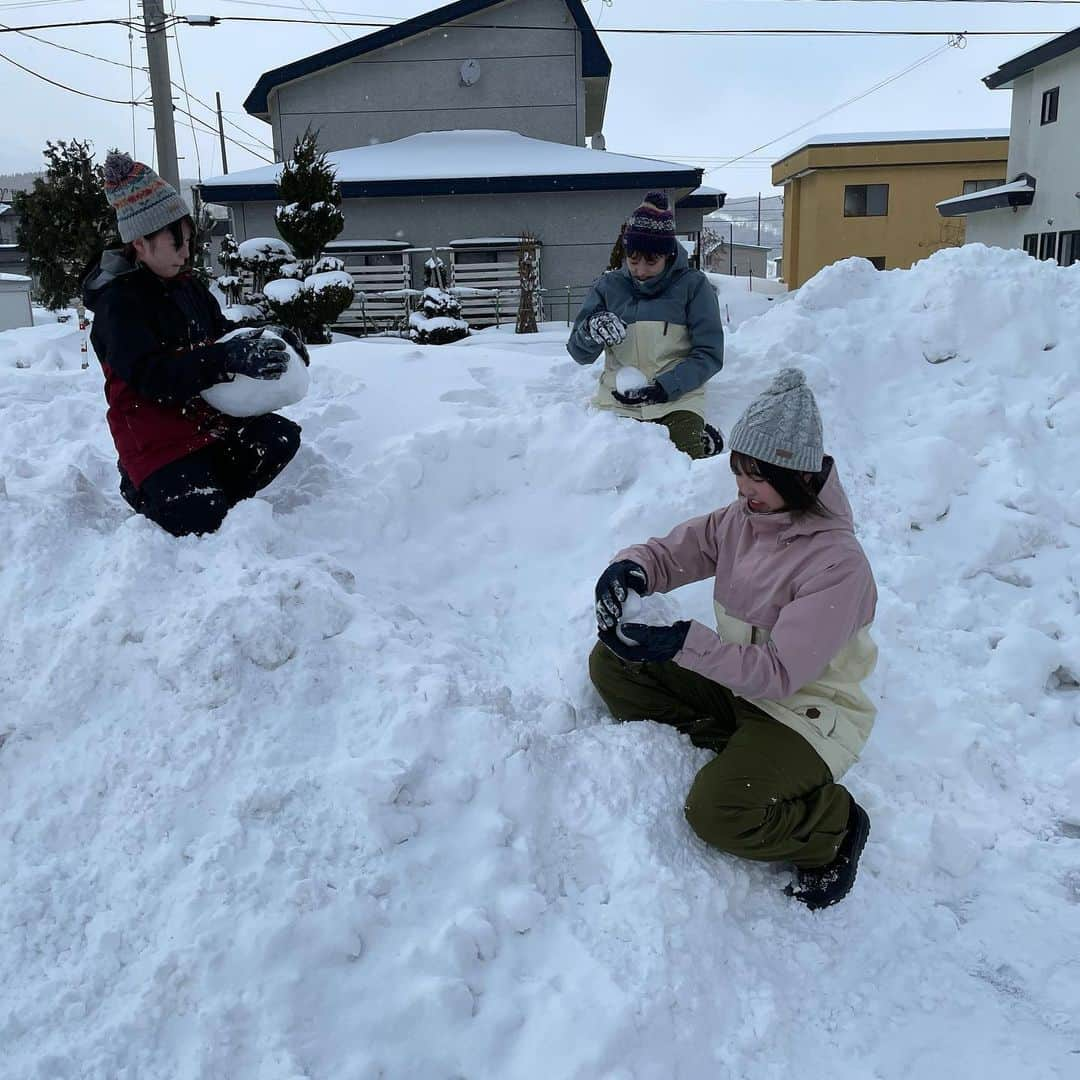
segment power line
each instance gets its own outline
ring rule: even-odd
[[[897,73],[882,80],[861,93],[835,106],[804,123],[777,137],[755,147],[744,155],[738,156],[725,164],[708,170],[714,172],[776,143],[859,100],[864,98],[934,59],[952,47],[963,47],[960,38],[936,49],[925,55]]]
[[[884,29],[798,28],[699,28],[687,29],[665,28],[605,28],[598,28],[598,33],[609,34],[698,37],[779,36],[888,37],[1014,37],[1035,36],[1044,37],[1064,33],[1061,29],[1041,30],[960,30],[938,29],[918,30]],[[218,23],[245,22],[296,25],[327,25],[317,20],[295,18],[223,15],[214,17]],[[552,27],[537,27],[509,24],[487,24],[469,23],[469,29],[506,30],[550,30]],[[398,24],[382,22],[337,20],[333,25],[384,29]]]
[[[53,86],[81,96],[109,103],[125,105],[138,104],[143,103],[130,100],[113,99],[86,92],[49,78],[26,67],[0,52],[0,58],[32,76]]]

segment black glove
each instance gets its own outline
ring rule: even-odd
[[[299,334],[293,328],[282,325],[270,324],[262,328],[266,331],[272,332],[282,338],[300,357],[306,366],[310,366],[310,357],[306,346]]]
[[[670,661],[683,647],[691,625],[689,621],[680,621],[670,626],[655,626],[633,623],[624,623],[619,628],[623,637],[631,640],[634,644],[628,644],[618,636],[614,629],[601,631],[598,636],[601,643],[623,660],[632,663],[652,662],[657,663]]]
[[[603,311],[592,314],[586,321],[584,328],[586,336],[598,344],[610,347],[616,346],[624,341],[627,335],[626,325],[620,317],[609,311]]]
[[[252,328],[251,332],[237,335],[221,343],[226,355],[225,370],[232,374],[241,374],[252,378],[273,380],[281,377],[287,369],[288,360],[284,342],[271,337],[263,337],[261,328]]]
[[[630,589],[644,596],[648,588],[646,573],[640,565],[630,560],[621,560],[612,564],[605,570],[596,583],[595,592],[596,603],[595,610],[599,631],[613,630],[622,614],[622,605]]]
[[[617,390],[612,391],[613,398],[624,406],[636,406],[647,404],[666,403],[670,399],[667,392],[659,383],[653,382],[645,386],[621,392]]]

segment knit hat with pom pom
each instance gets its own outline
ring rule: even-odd
[[[147,236],[186,216],[191,216],[191,211],[174,187],[163,179],[147,165],[134,161],[128,154],[114,151],[107,156],[104,165],[105,190],[107,198],[117,215],[120,238],[126,244],[141,236]]]
[[[662,192],[653,191],[647,194],[644,201],[634,210],[627,222],[623,237],[623,245],[626,252],[638,252],[646,254],[674,255],[677,249],[674,214],[669,208],[668,197]]]
[[[796,368],[785,368],[778,373],[764,393],[752,401],[732,428],[729,440],[729,450],[784,468],[806,472],[818,472],[822,468],[824,456],[822,422],[813,393],[806,383],[804,373]]]

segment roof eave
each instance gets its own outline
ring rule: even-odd
[[[636,172],[510,177],[480,177],[362,181],[342,181],[339,185],[342,198],[363,198],[547,193],[659,188],[695,188],[701,185],[702,169],[676,171]],[[222,204],[253,201],[281,201],[276,183],[201,185],[200,190],[206,200]]]
[[[983,78],[984,84],[990,89],[1012,89],[1017,78],[1029,73],[1041,65],[1060,58],[1080,47],[1080,28],[1076,28],[1033,49],[1001,65],[997,71]]]

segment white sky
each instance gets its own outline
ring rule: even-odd
[[[905,68],[946,42],[941,38],[673,37],[604,34],[604,27],[927,29],[1038,30],[1051,37],[1080,23],[1078,4],[828,0],[612,0],[585,0],[614,65],[605,128],[609,150],[715,166],[785,134]],[[768,165],[817,132],[1009,126],[1010,92],[987,90],[979,80],[1005,60],[1039,43],[1039,36],[968,39],[966,49],[951,49],[892,84],[775,142],[731,166],[707,174],[705,181],[734,195],[772,192]],[[227,118],[267,142],[268,126],[243,114],[242,103],[262,72],[332,46],[347,33],[322,26],[228,23],[209,30],[180,26],[171,58],[173,82],[182,83],[180,59],[189,91],[210,105],[220,90]],[[115,145],[130,150],[133,140],[132,108],[75,97],[0,60],[0,101],[3,114],[0,172],[39,168],[45,139],[90,138],[100,153]],[[40,37],[111,60],[116,67],[13,34],[0,34],[0,53],[46,77],[106,97],[130,100],[128,31],[122,26],[34,31]],[[129,0],[0,0],[0,21],[8,26],[129,16]],[[276,0],[268,5],[239,0],[175,0],[178,13],[312,18],[302,0]],[[221,172],[217,134],[203,128],[198,136],[199,164],[186,118],[178,114],[177,135],[184,177],[217,175]],[[326,9],[365,18],[408,18],[440,5],[433,0],[325,0]],[[149,109],[139,108],[134,117],[134,154],[147,161],[152,153]],[[228,147],[230,170],[256,167],[261,160],[235,144]],[[136,66],[146,61],[139,36],[132,39]],[[135,94],[145,97],[146,77],[136,72]],[[212,114],[192,102],[192,111],[213,123]],[[228,127],[231,137],[246,139],[236,128]]]

